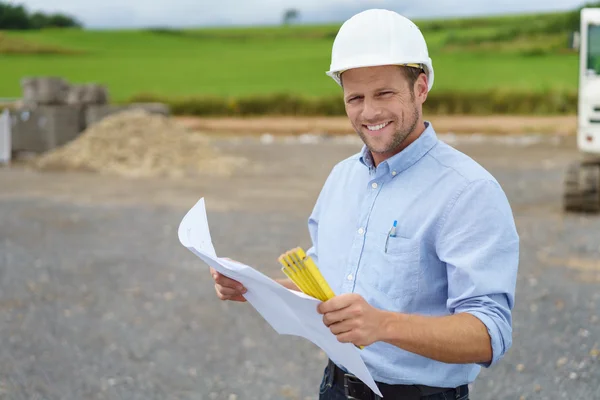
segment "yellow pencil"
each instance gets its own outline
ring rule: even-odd
[[[297,252],[298,255],[311,274],[317,282],[319,286],[325,295],[328,300],[336,296],[322,275],[320,271],[312,259],[306,255],[303,249],[299,248]]]
[[[308,269],[304,264],[297,253],[296,249],[289,251],[288,253],[291,259],[300,270],[312,289],[313,297],[317,298],[320,300],[325,301],[326,297],[325,293],[321,290],[320,285],[316,281]]]
[[[302,291],[310,296],[315,297],[315,292],[305,272],[298,266],[294,262],[289,252],[286,252],[284,256],[285,261],[288,263],[289,267],[293,270],[305,289]]]
[[[297,272],[291,267],[285,257],[285,255],[281,255],[278,260],[282,266],[282,270],[296,285],[303,292],[309,294],[306,292],[311,290],[305,285],[304,280],[299,277]]]

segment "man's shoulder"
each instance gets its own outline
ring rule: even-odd
[[[438,141],[437,145],[427,154],[432,159],[443,169],[449,171],[452,177],[462,181],[466,184],[476,181],[490,181],[497,182],[494,176],[485,168],[471,157],[448,144],[442,141]]]

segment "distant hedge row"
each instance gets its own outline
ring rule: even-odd
[[[209,96],[203,97],[169,98],[146,94],[132,97],[128,102],[161,102],[169,105],[173,114],[178,115],[203,116],[249,116],[272,115],[317,116],[336,116],[345,115],[345,109],[341,96],[333,96],[318,98],[311,98],[288,94],[280,94],[234,98],[214,97]],[[570,91],[521,92],[513,91],[491,90],[485,92],[473,93],[463,92],[432,92],[424,105],[424,111],[429,114],[459,114],[488,115],[492,114],[535,115],[573,114],[577,112],[577,92]]]
[[[596,8],[600,7],[600,1],[589,1],[584,4],[579,5],[576,9],[564,12],[509,16],[505,16],[482,18],[430,19],[432,20],[423,21],[418,24],[421,29],[425,31],[441,31],[450,29],[461,30],[468,30],[474,28],[504,28],[510,31],[509,36],[517,35],[516,36],[539,33],[556,34],[554,33],[575,31],[579,30],[580,24],[580,12],[582,8]]]
[[[59,46],[32,42],[18,38],[12,37],[7,37],[4,33],[0,32],[0,55],[7,54],[26,54],[47,55],[51,54],[58,55],[66,55],[83,54],[83,52],[66,48]]]

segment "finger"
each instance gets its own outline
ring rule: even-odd
[[[233,296],[240,295],[246,292],[244,291],[246,290],[239,290],[235,288],[227,287],[218,284],[214,284],[218,292],[226,296]]]
[[[242,292],[246,290],[246,288],[242,285],[238,283],[233,283],[227,282],[224,284],[220,284],[222,283],[215,282],[215,285],[217,285],[222,288],[225,288],[239,292]]]
[[[226,301],[242,302],[246,302],[247,300],[241,295],[237,295],[233,296],[221,296],[220,299]]]
[[[244,302],[248,301],[241,295],[237,295],[238,296],[231,297],[229,300],[231,301]]]
[[[227,277],[217,272],[217,278],[215,278],[215,282],[220,285],[225,287],[236,288],[239,290],[243,290],[243,285],[239,282],[230,278]]]
[[[334,334],[337,335],[344,333],[349,332],[354,328],[354,325],[352,321],[350,321],[346,320],[346,321],[339,322],[329,326],[330,331]]]
[[[324,302],[320,303],[317,309],[319,313],[324,314],[330,312],[336,311],[347,307],[354,303],[357,298],[354,294],[343,294],[334,297],[331,299]]]
[[[349,316],[348,308],[340,310],[337,311],[329,312],[323,315],[323,321],[325,325],[329,327],[331,325],[351,318],[350,314]]]
[[[339,342],[344,343],[354,343],[355,340],[353,331],[347,331],[349,332],[345,332],[338,335],[336,335],[336,338]]]
[[[232,301],[245,302],[246,300],[243,296],[243,295],[238,292],[237,291],[232,294],[226,294],[220,291],[216,284],[215,286],[215,290],[217,295],[220,300],[228,300]]]
[[[218,274],[216,280],[215,278],[215,282],[223,286],[235,288],[233,287],[242,287],[242,285],[240,282],[227,277],[221,274]]]
[[[227,300],[229,297],[221,293],[216,284],[215,287],[215,291],[217,295],[217,297],[221,300]]]

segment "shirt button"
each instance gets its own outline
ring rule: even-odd
[[[362,227],[358,229],[358,233],[362,235],[364,232],[364,227],[363,229]]]
[[[353,280],[353,275],[351,274],[350,273],[347,277],[348,280],[351,281]]]
[[[379,186],[378,185],[375,181],[374,183],[371,184],[373,185],[371,185],[373,189],[375,189]]]
[[[392,176],[396,176],[397,174],[397,172],[396,171],[392,171]]]

